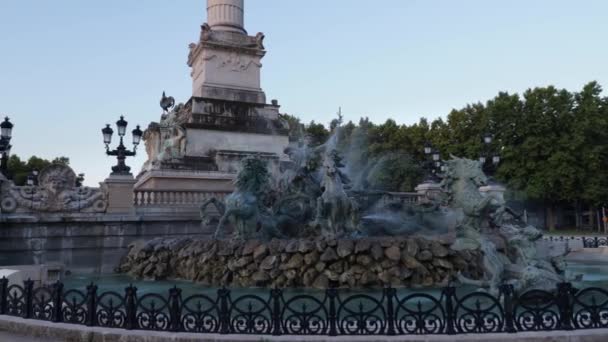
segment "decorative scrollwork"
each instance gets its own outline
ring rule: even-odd
[[[479,292],[475,292],[466,295],[457,300],[455,307],[455,319],[457,331],[463,333],[483,333],[498,332],[502,331],[504,323],[504,311],[498,299],[487,293]]]
[[[205,295],[194,295],[183,300],[181,305],[183,314],[181,321],[182,329],[187,332],[206,333],[217,333],[219,330],[219,312],[217,299],[212,299]]]
[[[138,312],[136,316],[137,323],[139,328],[145,330],[149,330],[164,331],[169,329],[168,301],[163,296],[156,294],[146,294],[138,299]]]
[[[573,311],[573,320],[574,324],[577,329],[599,328],[608,328],[608,291],[600,288],[587,288],[579,292],[574,296]]]
[[[272,329],[271,318],[271,310],[269,304],[269,300],[265,300],[255,295],[244,295],[231,302],[231,315],[230,326],[233,333],[246,334],[270,334]]]
[[[521,295],[517,300],[514,310],[515,323],[519,331],[528,331],[551,330],[558,329],[560,322],[559,315],[555,296],[550,292],[539,290],[531,290]]]
[[[10,285],[7,289],[7,315],[22,317],[25,310],[24,288],[18,285]]]
[[[322,300],[310,295],[296,295],[287,300],[283,298],[283,308],[281,314],[281,318],[283,330],[286,334],[297,335],[320,335],[327,334],[328,326],[328,313],[326,308],[327,296]]]
[[[53,292],[50,288],[43,287],[36,289],[33,293],[32,314],[35,319],[50,321],[53,317]]]
[[[63,321],[67,323],[80,324],[84,324],[85,322],[87,311],[86,307],[87,295],[79,290],[68,290],[64,295],[63,305],[62,309]]]
[[[118,293],[109,291],[111,292],[105,292],[98,296],[97,300],[98,306],[96,314],[96,321],[99,326],[111,328],[123,328],[126,320],[126,310],[124,297]]]
[[[438,334],[443,332],[445,327],[445,312],[440,301],[436,298],[427,294],[419,294],[414,293],[405,297],[398,301],[395,314],[396,320],[396,327],[400,334]]]
[[[382,303],[385,298],[384,294],[379,300],[369,295],[353,295],[340,302],[338,310],[338,327],[341,334],[354,335],[366,335],[381,334],[384,332],[387,322],[385,309]]]

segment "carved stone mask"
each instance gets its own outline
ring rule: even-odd
[[[39,176],[39,182],[40,186],[55,194],[59,193],[67,189],[74,187],[76,182],[76,176],[74,172],[70,167],[64,165],[56,164],[43,169]]]

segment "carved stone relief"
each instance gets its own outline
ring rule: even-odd
[[[6,187],[2,194],[0,205],[2,212],[28,211],[33,212],[72,212],[76,211],[85,212],[104,212],[107,205],[107,197],[104,191],[99,188],[81,187],[76,187],[76,176],[73,170],[68,166],[60,164],[54,164],[41,171],[38,177],[38,186],[18,186],[10,185]]]

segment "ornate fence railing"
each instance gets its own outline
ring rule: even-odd
[[[545,236],[544,239],[551,241],[557,241],[561,242],[574,241],[578,240],[582,241],[584,248],[589,248],[608,247],[608,236],[591,236],[587,237],[583,236]]]
[[[608,328],[608,290],[600,288],[575,289],[568,283],[561,283],[555,291],[534,290],[518,295],[514,294],[512,286],[504,285],[497,296],[481,292],[458,293],[454,287],[448,287],[435,294],[386,288],[382,291],[353,294],[333,287],[317,294],[290,294],[279,289],[270,290],[263,295],[246,294],[238,295],[227,289],[220,289],[214,295],[200,294],[183,296],[181,288],[173,287],[166,293],[150,293],[139,295],[136,287],[129,286],[121,293],[113,291],[101,292],[93,283],[83,291],[75,289],[66,290],[62,284],[35,289],[31,280],[22,285],[8,285],[7,279],[0,279],[0,314],[40,320],[115,328],[177,332],[236,334],[289,335],[401,335],[491,333]]]

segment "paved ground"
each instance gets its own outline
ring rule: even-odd
[[[36,338],[30,337],[14,334],[8,332],[0,331],[0,342],[43,342],[41,341],[50,342],[61,342],[60,340],[44,338]]]

